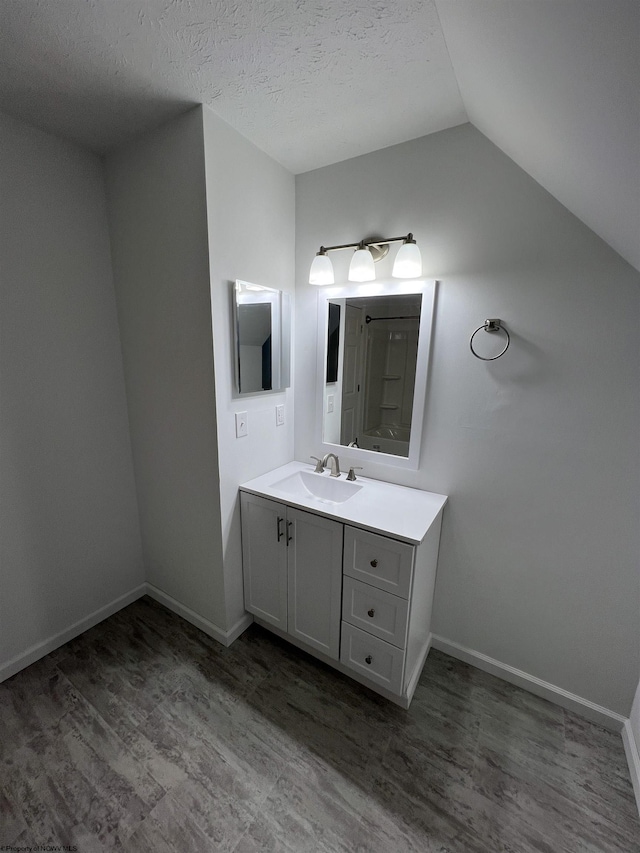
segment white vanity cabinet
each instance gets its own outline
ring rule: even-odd
[[[361,478],[361,490],[342,503],[298,495],[280,498],[283,488],[291,488],[291,476],[309,468],[300,463],[293,463],[241,486],[241,504],[245,606],[258,623],[405,708],[409,706],[431,644],[430,629],[442,514],[447,497]]]
[[[307,646],[334,660],[339,658],[343,539],[344,526],[338,522],[267,499],[243,492],[241,498],[244,584],[246,609],[259,619],[296,639]]]

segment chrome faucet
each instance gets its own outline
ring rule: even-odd
[[[331,477],[339,477],[340,473],[339,458],[333,453],[328,453],[323,457],[322,464],[323,468],[328,466],[330,462],[331,473],[330,474]]]

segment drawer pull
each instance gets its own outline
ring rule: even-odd
[[[370,565],[375,568],[378,564],[378,560],[377,559],[373,559],[372,561],[371,559]]]
[[[372,661],[373,660],[371,655],[369,655],[365,658],[365,662],[369,665],[371,665]]]
[[[375,610],[376,609],[372,608],[368,610],[368,616],[372,618],[373,618],[375,614]]]

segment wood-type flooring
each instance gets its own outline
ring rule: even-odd
[[[227,649],[148,598],[143,598],[0,685],[0,849],[62,844],[81,853],[114,849],[134,853],[267,853],[530,853],[639,853],[640,826],[621,737],[555,705],[434,650],[430,653],[410,710],[402,710],[254,625]]]

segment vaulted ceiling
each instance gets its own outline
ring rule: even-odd
[[[640,2],[633,0],[258,0],[2,0],[0,7],[0,109],[102,153],[196,103],[206,103],[226,121],[295,174],[466,122],[474,125],[632,264],[640,269]]]

